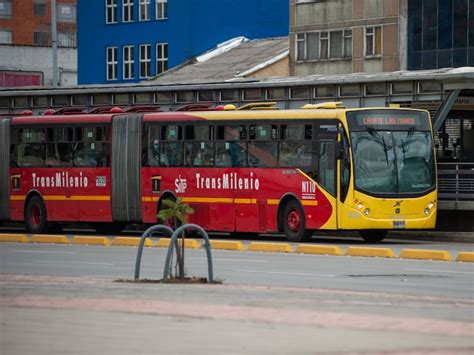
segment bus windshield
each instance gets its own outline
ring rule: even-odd
[[[423,193],[435,187],[435,165],[432,140],[429,123],[429,117],[425,112],[398,110],[365,110],[348,113],[348,122],[351,129],[351,139],[354,162],[355,189],[374,195],[418,194]]]

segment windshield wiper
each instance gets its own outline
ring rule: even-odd
[[[384,152],[387,165],[388,165],[388,150],[384,137],[376,130],[372,127],[366,127],[366,128],[368,132],[375,140],[375,142],[381,146]]]
[[[405,159],[406,157],[406,152],[408,152],[409,148],[409,147],[411,144],[412,143],[415,130],[415,126],[413,126],[409,128],[407,132],[407,140],[405,141],[402,140],[402,150],[404,157]]]

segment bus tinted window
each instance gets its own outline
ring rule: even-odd
[[[160,166],[171,167],[177,167],[182,165],[182,144],[178,142],[162,142],[161,148],[160,161]]]
[[[251,125],[250,127],[250,131],[249,138],[252,140],[276,140],[278,139],[277,126],[275,125]]]
[[[243,167],[247,166],[246,161],[246,142],[235,142],[231,141],[229,142],[216,142],[216,158],[215,165],[218,167]]]
[[[313,147],[313,143],[309,142],[284,142],[280,142],[279,162],[279,166],[286,167],[310,167],[314,164],[311,163],[316,159]]]
[[[213,140],[212,133],[214,127],[210,126],[186,126],[185,129],[185,140],[200,140],[198,141],[207,140]]]
[[[277,152],[278,142],[254,142],[248,143],[248,165],[251,167],[277,167],[278,163],[277,158]]]
[[[226,126],[218,126],[217,129],[217,140],[230,140],[228,141],[246,140],[247,138],[247,127],[243,125],[230,125]]]
[[[181,140],[182,138],[182,130],[181,126],[171,125],[170,126],[166,126],[162,127],[162,140]]]
[[[12,151],[15,156],[16,154],[16,159],[12,159],[12,165],[15,166],[15,164],[21,167],[41,167],[45,166],[46,150],[45,144],[39,143],[27,143],[17,145]]]
[[[185,166],[195,167],[212,166],[214,165],[214,142],[190,142],[185,144],[185,149],[184,153],[185,159]]]
[[[281,125],[281,140],[312,140],[312,125],[294,124],[296,125]]]

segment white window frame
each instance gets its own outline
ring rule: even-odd
[[[130,80],[135,78],[134,65],[134,46],[132,45],[125,45],[127,46],[123,46],[123,79],[126,80]],[[127,71],[126,69],[128,65],[128,71],[131,75],[126,75]]]
[[[108,24],[112,24],[117,23],[117,0],[105,0],[106,10],[105,14],[106,18],[106,23]],[[109,10],[110,10],[112,18],[109,18]]]
[[[147,78],[151,76],[151,45],[149,44],[143,44],[139,46],[139,64],[140,62],[139,71],[139,78]],[[145,56],[147,53],[149,57],[142,57],[142,48],[145,48]],[[145,64],[145,73],[142,72],[142,64]],[[147,76],[146,69],[148,67],[148,74]],[[146,48],[148,48],[147,52]]]
[[[118,67],[118,48],[116,47],[106,47],[106,77],[107,81],[111,81],[119,79],[118,78],[118,73],[117,75]],[[112,74],[113,75],[109,76],[109,70],[110,66],[112,69]]]
[[[157,75],[168,70],[168,65],[169,48],[168,43],[157,43],[156,46],[156,73]],[[159,72],[160,63],[161,63],[163,67],[163,71]],[[168,55],[166,57],[165,55],[165,51]],[[165,50],[166,47],[166,51]]]
[[[167,10],[168,4],[168,0],[156,0],[155,3],[155,16],[156,20],[164,20],[168,18],[168,8]],[[161,12],[161,17],[160,15]]]
[[[150,0],[139,0],[139,21],[149,21],[150,19]],[[142,17],[143,14],[143,19]]]
[[[135,21],[134,20],[134,0],[123,0],[122,5],[122,22],[126,23]],[[127,21],[125,14],[128,14],[129,18]]]
[[[296,56],[296,60],[298,61],[302,61],[306,60],[307,56],[306,55],[306,32],[298,32],[300,33],[296,33],[296,37],[295,44],[296,48],[295,50]],[[302,46],[302,58],[299,57],[299,46]]]
[[[383,35],[382,26],[368,26],[370,27],[366,27],[364,33],[365,33],[364,40],[364,56],[369,58],[374,57],[381,57],[383,49],[382,48],[383,41],[382,37]],[[380,31],[380,53],[376,53],[376,32],[378,28]],[[370,53],[368,52],[369,44],[368,46],[368,41],[372,41],[372,50]]]
[[[8,29],[2,29],[4,28],[0,29],[0,44],[13,44],[13,41],[12,30]],[[3,33],[3,37],[2,35]]]
[[[295,46],[296,61],[318,61],[335,60],[348,59],[352,58],[352,28],[347,28],[345,29],[336,29],[329,31],[316,31],[302,32],[296,33]],[[331,34],[335,32],[340,32],[342,35],[341,48],[342,57],[331,57]],[[313,35],[317,34],[319,45],[317,56],[317,58],[308,59],[308,42],[311,36],[308,36],[309,33]],[[345,48],[345,42],[350,39],[351,45],[350,55],[347,54]],[[298,57],[298,47],[302,45],[303,58]],[[326,51],[324,54],[323,48],[326,47]],[[325,41],[326,45],[322,45]]]

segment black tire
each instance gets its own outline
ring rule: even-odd
[[[43,200],[39,196],[35,196],[28,200],[26,204],[24,218],[26,227],[29,232],[33,234],[39,234],[48,232],[47,212]]]
[[[125,223],[119,223],[115,222],[117,223],[94,223],[93,226],[97,233],[107,235],[113,235],[121,233],[124,229],[125,229],[126,225]]]
[[[290,200],[284,207],[283,212],[282,219],[283,230],[288,241],[293,242],[299,242],[309,240],[313,234],[311,230],[306,229],[305,217],[304,212],[300,204],[295,200]]]
[[[386,237],[387,231],[385,230],[363,230],[359,232],[364,241],[368,243],[376,243],[381,241]]]

